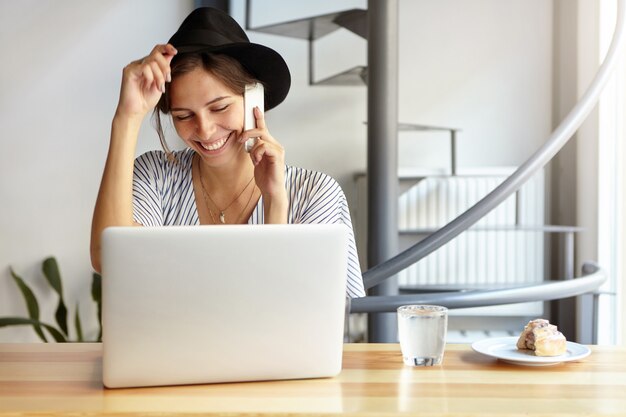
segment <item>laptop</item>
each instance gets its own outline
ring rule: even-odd
[[[346,289],[348,232],[344,225],[226,225],[218,226],[119,227],[105,229],[102,237],[103,327],[103,384],[110,388],[329,377],[341,372]]]

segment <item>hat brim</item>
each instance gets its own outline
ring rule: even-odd
[[[290,72],[286,63],[279,53],[272,49],[262,45],[244,42],[218,46],[194,45],[185,45],[175,46],[179,54],[192,53],[200,53],[205,52],[210,53],[225,54],[230,56],[237,60],[250,74],[261,82],[265,87],[265,110],[269,110],[275,107],[283,101],[286,97],[290,88],[291,82]]]

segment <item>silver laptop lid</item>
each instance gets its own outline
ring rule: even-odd
[[[232,226],[132,227],[105,229],[102,240],[103,312],[103,380],[107,387],[121,387],[321,377],[336,375],[341,370],[341,363],[347,267],[347,228],[342,225],[238,225]]]

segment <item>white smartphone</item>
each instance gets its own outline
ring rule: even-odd
[[[256,121],[253,110],[256,106],[264,112],[264,90],[263,85],[259,83],[257,83],[246,86],[244,94],[244,130],[247,130],[256,128]],[[257,138],[250,138],[245,142],[244,147],[247,153],[250,151],[256,142]]]

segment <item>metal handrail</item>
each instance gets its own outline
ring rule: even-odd
[[[350,300],[350,313],[368,313],[395,312],[399,306],[410,304],[432,304],[444,306],[450,309],[489,306],[539,301],[553,300],[580,295],[594,291],[605,282],[607,277],[605,271],[593,262],[586,262],[582,269],[583,276],[579,278],[559,281],[547,281],[536,284],[513,288],[489,290],[476,290],[419,294],[384,296],[369,296]]]
[[[364,286],[367,290],[377,285],[430,254],[454,238],[477,222],[517,190],[531,177],[548,163],[552,158],[568,141],[585,119],[596,103],[613,70],[619,56],[620,49],[625,37],[624,22],[626,18],[626,0],[617,0],[617,20],[613,38],[606,56],[590,85],[581,99],[554,131],[545,144],[523,164],[508,178],[485,197],[449,223],[423,240],[390,259],[371,268],[363,273]]]

